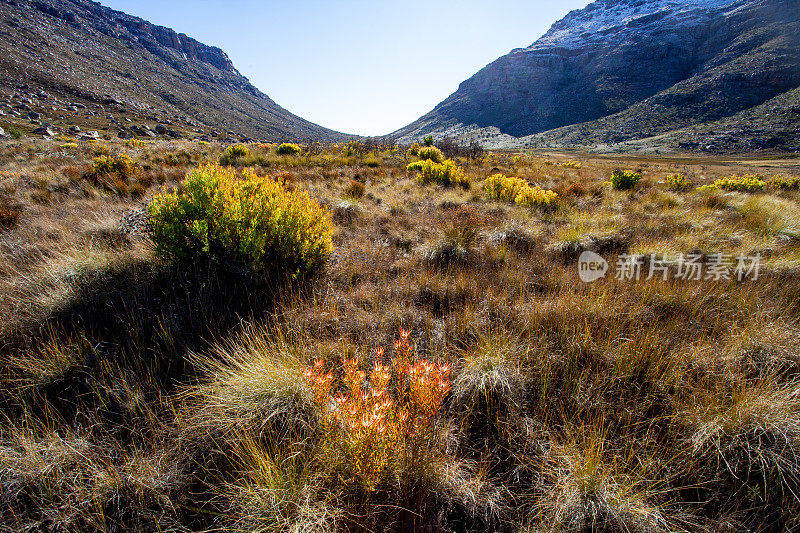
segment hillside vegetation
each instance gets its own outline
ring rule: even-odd
[[[175,141],[102,142],[60,139],[5,141],[0,149],[0,529],[11,531],[664,531],[796,531],[800,526],[800,324],[800,164],[795,160],[657,159],[467,150],[444,144],[435,150],[353,142],[339,145],[216,144]],[[579,267],[589,250],[609,262],[607,276],[585,283]],[[702,276],[686,275],[687,259]]]
[[[76,126],[89,133],[122,138],[159,136],[234,139],[247,138],[274,141],[288,137],[305,141],[342,141],[349,137],[298,117],[280,106],[241,75],[223,50],[199,42],[191,37],[88,0],[0,0],[0,127],[7,128],[9,120],[25,133],[32,130],[39,134],[66,133]],[[231,16],[246,16],[232,10]]]

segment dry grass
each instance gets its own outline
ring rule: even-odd
[[[0,146],[0,201],[22,214],[0,230],[0,380],[0,520],[5,530],[86,531],[698,531],[795,531],[800,510],[800,388],[798,381],[800,222],[797,191],[789,188],[752,194],[675,187],[666,176],[682,174],[701,187],[724,175],[768,174],[758,161],[635,159],[487,152],[457,162],[474,185],[499,172],[558,193],[555,207],[546,211],[490,201],[478,185],[468,190],[420,184],[405,168],[412,161],[406,150],[382,146],[308,146],[297,156],[279,156],[272,145],[252,145],[234,163],[308,192],[332,209],[337,226],[332,256],[321,274],[305,285],[253,287],[245,278],[202,261],[183,266],[158,261],[147,238],[121,231],[117,221],[138,202],[82,178],[98,153],[128,154],[136,165],[135,182],[144,198],[177,181],[195,164],[218,161],[226,147],[175,142],[100,147],[82,143],[65,155],[54,145],[24,141]],[[348,359],[365,373],[392,359],[399,330],[408,330],[415,360],[451,368],[448,394],[415,435],[382,442],[378,473],[360,482],[361,448],[352,427],[334,422],[337,401],[318,402],[302,371],[318,360],[340,382]],[[577,257],[589,249],[615,262],[620,253],[657,254],[668,262],[683,253],[762,254],[759,280],[601,279],[589,285],[578,280]],[[632,190],[618,191],[605,184],[616,168],[642,173]],[[390,379],[382,393],[403,406],[403,387]],[[375,384],[366,374],[358,389],[367,395]],[[780,173],[791,176],[799,171],[788,160]]]

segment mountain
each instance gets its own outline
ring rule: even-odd
[[[150,132],[156,122],[173,135],[218,133],[221,137],[279,140],[319,141],[341,140],[348,137],[309,122],[285,110],[256,88],[238,72],[226,54],[218,48],[203,44],[190,37],[87,0],[0,0],[0,91],[4,92],[8,107],[33,107],[52,128],[59,122],[103,130],[124,136]],[[42,109],[36,109],[37,95],[49,101]],[[131,130],[130,124],[142,126]]]
[[[650,138],[652,146],[708,147],[701,125],[711,132],[723,127],[732,141],[717,139],[713,145],[720,149],[753,149],[763,145],[779,149],[800,149],[799,124],[797,90],[800,85],[800,0],[599,0],[580,10],[572,11],[531,46],[511,51],[460,84],[458,90],[427,114],[393,135],[402,141],[412,141],[426,134],[464,136],[482,139],[490,145],[584,147],[614,148]],[[795,95],[780,101],[792,108],[784,114],[781,105],[769,106],[769,102],[784,95]],[[781,116],[767,114],[775,106]]]

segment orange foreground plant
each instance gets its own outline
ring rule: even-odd
[[[419,446],[431,433],[433,421],[450,389],[450,366],[423,360],[414,360],[414,349],[410,342],[410,331],[401,329],[399,338],[394,344],[395,356],[388,365],[382,363],[385,356],[383,348],[377,348],[375,352],[376,363],[369,372],[369,379],[355,358],[344,359],[341,383],[337,383],[332,372],[325,370],[325,363],[319,360],[303,371],[304,378],[313,391],[315,400],[323,415],[323,424],[330,430],[344,431],[343,445],[345,454],[353,467],[355,476],[369,488],[373,488],[382,478],[392,460],[403,462],[415,461]]]

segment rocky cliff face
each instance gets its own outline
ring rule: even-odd
[[[44,14],[61,20],[76,27],[86,24],[105,35],[131,43],[137,43],[156,55],[165,58],[179,58],[195,60],[209,64],[221,70],[233,73],[237,72],[227,55],[219,48],[205,45],[183,34],[179,34],[170,28],[154,25],[142,19],[106,7],[94,2],[84,2],[58,3],[50,1],[37,0],[30,2],[30,7]],[[9,4],[24,8],[24,2],[12,1]]]
[[[800,2],[796,0],[599,0],[580,10],[571,12],[531,46],[515,50],[492,63],[461,84],[458,90],[421,119],[396,133],[404,141],[430,133],[442,135],[494,127],[506,136],[521,137],[539,134],[536,142],[584,145],[624,142],[733,116],[800,86]]]
[[[125,112],[132,121],[169,124],[174,132],[180,126],[204,135],[215,133],[223,137],[305,141],[342,139],[346,136],[311,123],[286,111],[253,86],[236,69],[226,54],[218,48],[201,43],[185,35],[87,0],[0,0],[0,89],[10,95],[18,91],[43,90],[56,97],[89,106],[103,105],[111,117]],[[120,128],[119,121],[112,119],[102,127],[115,134]],[[94,113],[92,127],[97,127],[98,112]],[[84,116],[78,113],[71,122],[77,121]]]

